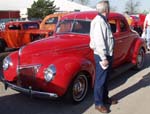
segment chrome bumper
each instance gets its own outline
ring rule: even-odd
[[[35,97],[44,98],[55,99],[59,97],[58,95],[54,93],[42,92],[33,90],[30,88],[28,89],[20,87],[14,84],[10,83],[5,80],[4,79],[1,75],[1,80],[4,84],[6,90],[8,87],[12,89],[20,92],[31,96],[32,98],[32,96]]]

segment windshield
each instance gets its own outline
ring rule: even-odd
[[[85,34],[89,34],[90,30],[90,21],[80,20],[63,20],[65,21],[61,21],[57,27],[56,29],[56,33],[61,34],[66,33],[70,33]]]
[[[54,17],[52,18],[48,18],[50,19],[46,20],[45,24],[57,24],[58,20],[58,17]]]

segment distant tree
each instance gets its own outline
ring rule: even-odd
[[[83,4],[83,5],[87,5],[89,1],[90,0],[69,0],[71,1]]]
[[[34,0],[34,2],[31,7],[32,8],[28,8],[27,10],[28,16],[28,18],[36,18],[43,19],[46,15],[54,13],[55,11],[54,1],[48,0],[38,0],[36,3]]]
[[[85,5],[88,4],[89,0],[78,0],[82,3],[81,4]]]
[[[110,11],[116,11],[117,7],[115,6],[110,6]]]
[[[150,11],[145,10],[141,13],[146,14],[150,13],[148,12]]]
[[[139,10],[138,10],[140,3],[141,2],[137,2],[133,0],[128,0],[126,3],[125,7],[125,11],[128,11],[130,13],[128,14],[133,14],[138,13]]]
[[[110,5],[110,11],[115,11],[113,12],[117,11],[117,7],[115,5],[111,6],[113,5]],[[90,7],[95,8],[96,8],[96,4]]]

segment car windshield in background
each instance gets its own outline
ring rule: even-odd
[[[90,30],[90,21],[80,20],[65,20],[61,22],[60,22],[58,26],[57,27],[56,32],[57,34],[70,33],[85,34],[89,34]]]
[[[37,23],[25,23],[24,25],[23,23],[23,28],[24,30],[31,29],[39,29],[39,24]]]
[[[52,17],[54,18],[50,18],[44,23],[47,24],[57,24],[58,20],[58,17]]]

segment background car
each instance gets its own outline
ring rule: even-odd
[[[9,48],[20,48],[20,47],[36,40],[38,40],[49,36],[50,34],[51,36],[51,31],[49,30],[39,30],[39,24],[38,22],[30,21],[16,21],[18,22],[12,21],[14,22],[10,22],[6,23],[5,28],[4,30],[0,31],[0,52],[1,52],[5,51],[6,47]]]
[[[60,21],[55,32],[54,36],[39,41],[33,42],[19,49],[20,51],[12,53],[4,59],[3,64],[3,74],[2,78],[5,88],[9,87],[20,92],[28,94],[32,96],[41,97],[45,97],[53,99],[63,97],[67,98],[71,102],[79,102],[83,100],[87,94],[89,88],[94,86],[95,74],[95,64],[93,55],[93,51],[90,49],[89,44],[90,39],[89,35],[90,29],[90,23],[93,18],[97,15],[97,12],[91,12],[78,12],[69,14],[63,17]],[[114,56],[113,69],[112,74],[114,73],[113,71],[119,71],[120,74],[121,68],[130,69],[128,68],[134,67],[138,69],[142,68],[144,62],[145,48],[145,44],[144,40],[140,38],[138,34],[130,29],[128,24],[124,16],[118,13],[110,13],[109,17],[109,21],[115,40]],[[112,77],[116,75],[112,75],[111,79]]]
[[[48,15],[44,18],[40,24],[40,29],[43,30],[50,30],[54,32],[56,28],[57,23],[61,18],[62,17],[70,12],[61,12],[57,13]]]
[[[138,14],[134,15],[129,15],[129,18],[127,18],[128,22],[132,29],[134,29],[138,34],[139,32],[140,37],[142,35],[144,22],[146,15],[144,14]]]

